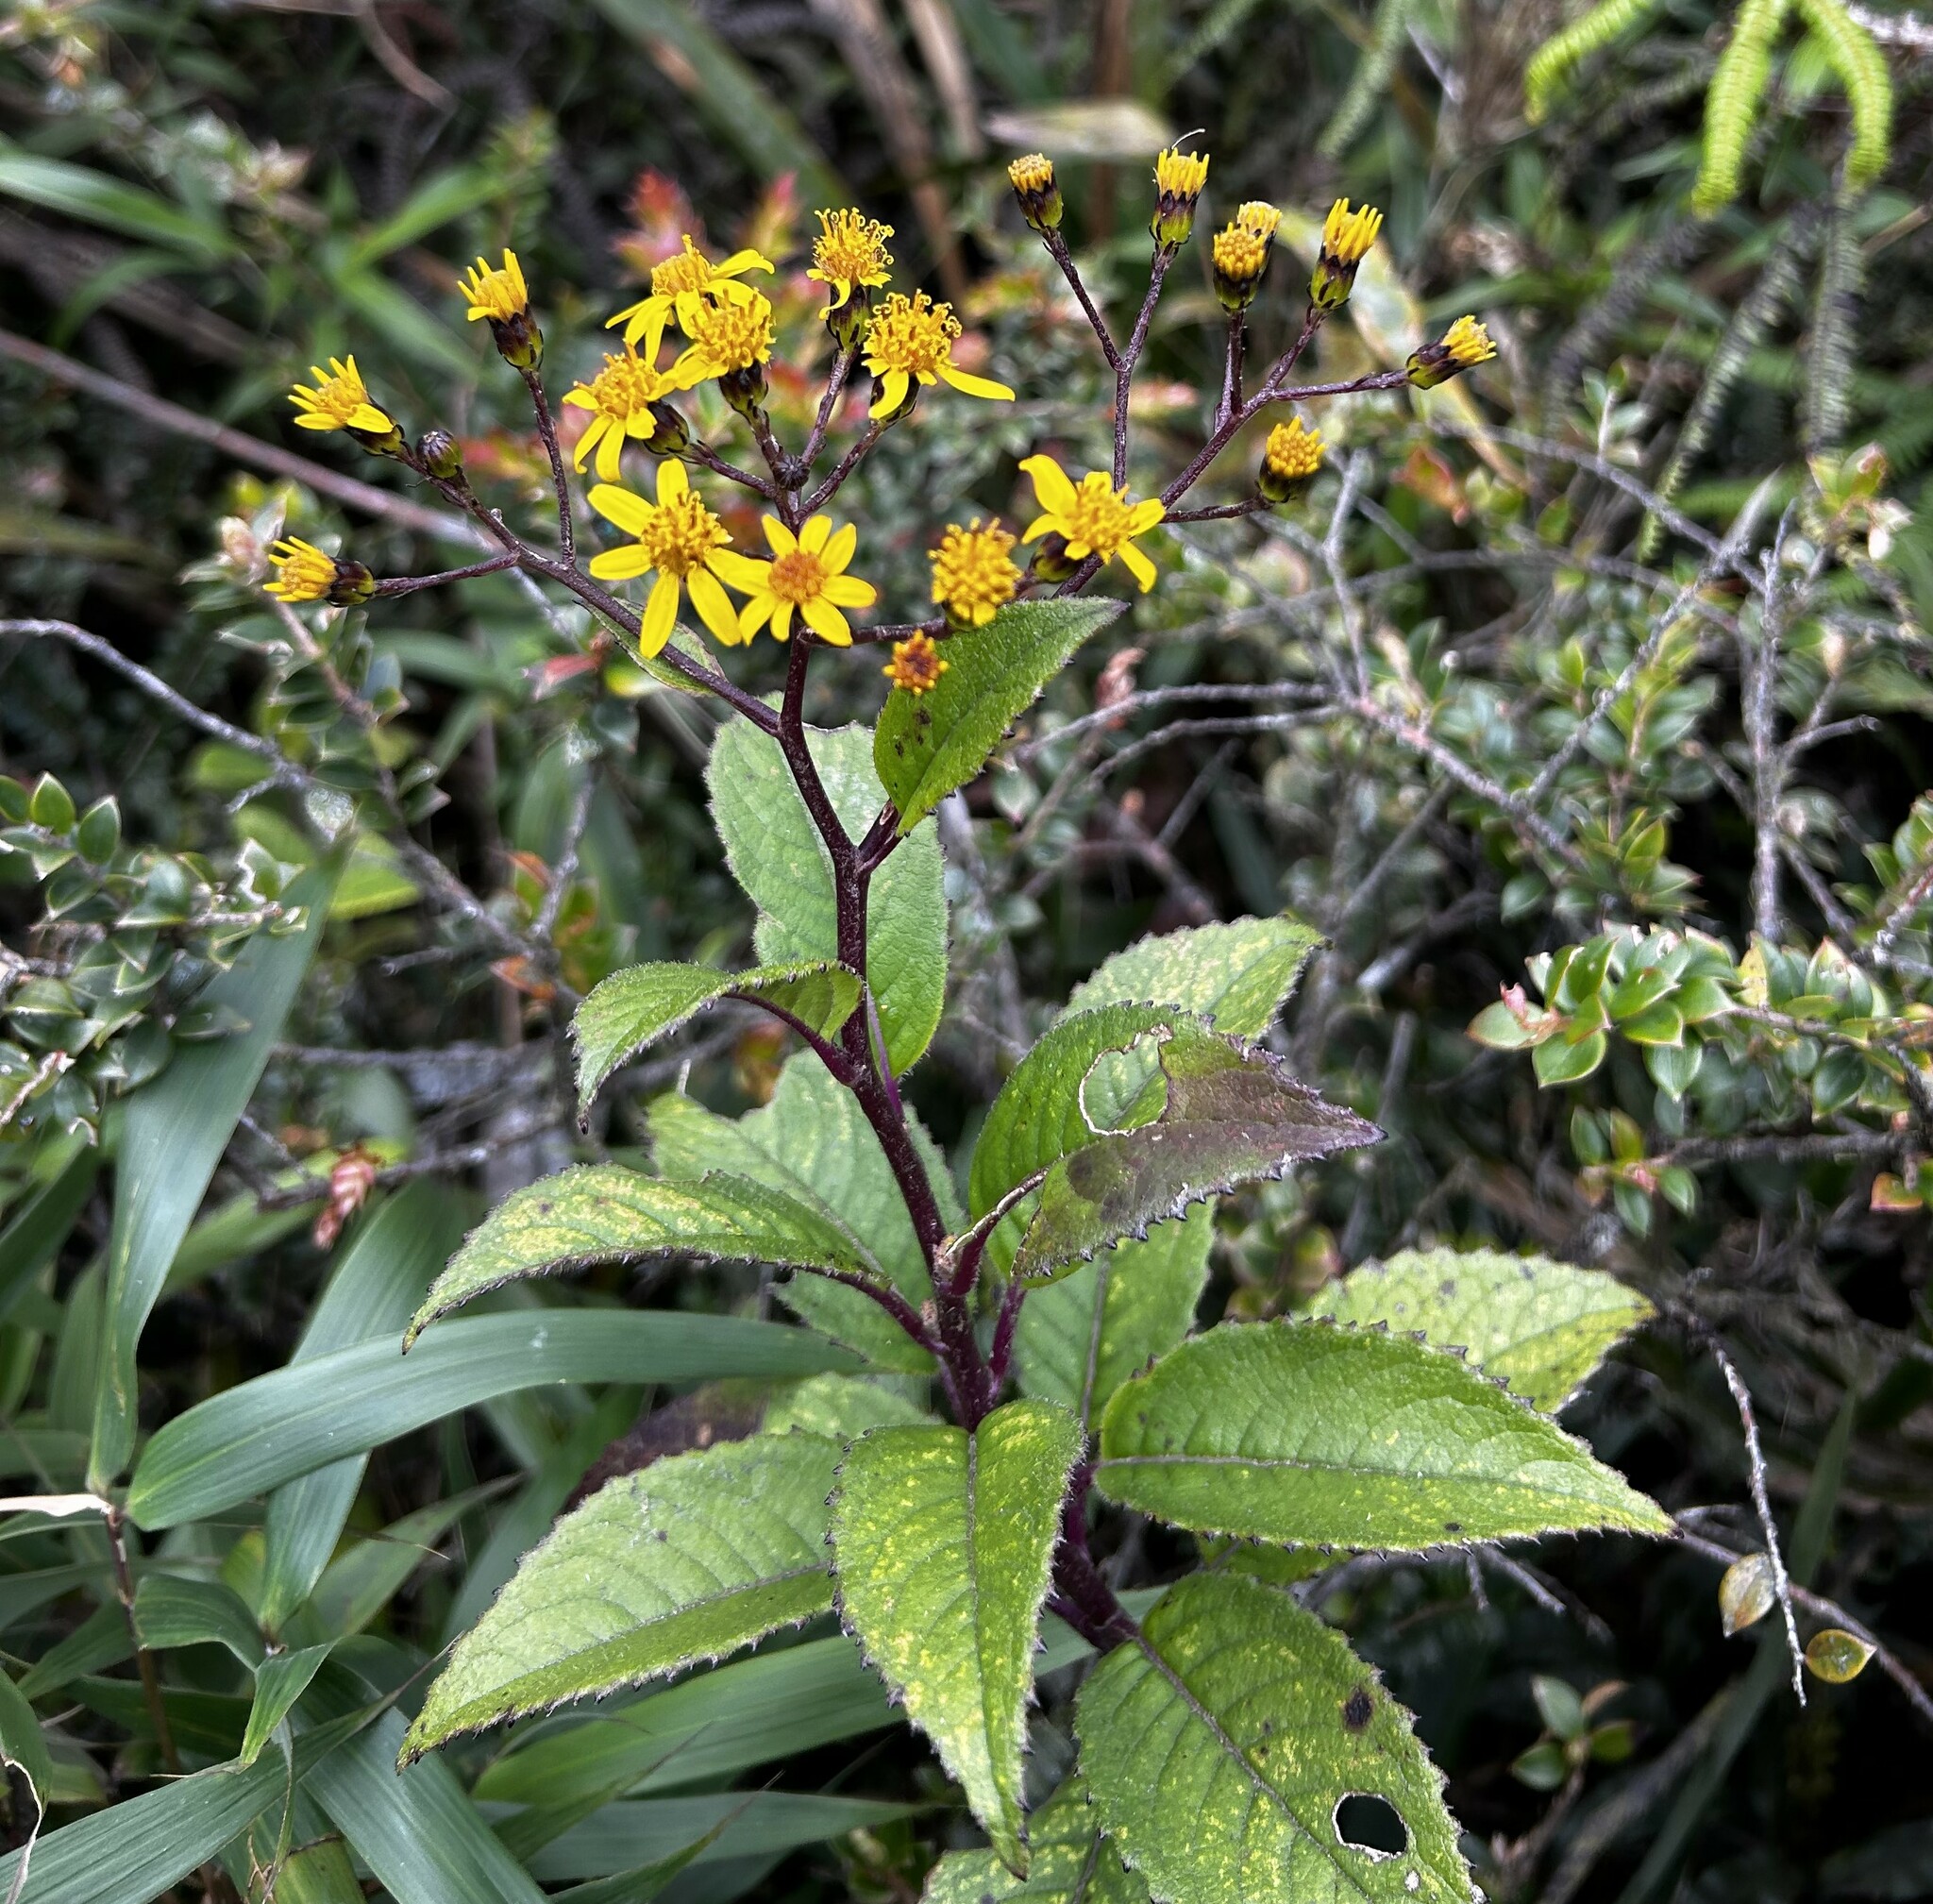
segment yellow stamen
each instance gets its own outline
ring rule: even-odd
[[[1322,464],[1325,446],[1319,432],[1306,430],[1298,417],[1286,425],[1277,425],[1271,430],[1265,447],[1265,466],[1270,473],[1286,481],[1300,481],[1315,475]]]
[[[888,281],[893,259],[885,244],[894,228],[850,209],[831,212],[821,211],[816,214],[823,228],[814,246],[814,262],[806,276],[834,291],[833,308],[846,304],[857,287],[878,288]]]
[[[1021,574],[1009,556],[1017,539],[996,521],[983,528],[977,517],[966,526],[949,525],[938,546],[929,552],[933,568],[932,599],[944,608],[950,620],[962,627],[984,626],[1015,595]]]
[[[931,691],[950,666],[941,655],[935,643],[924,632],[916,632],[906,639],[893,644],[891,661],[882,671],[899,688],[916,697]]]

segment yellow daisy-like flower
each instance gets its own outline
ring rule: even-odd
[[[933,639],[923,632],[916,632],[906,639],[893,643],[891,662],[881,670],[895,685],[917,698],[931,691],[950,666]]]
[[[1157,156],[1154,171],[1158,203],[1149,228],[1160,245],[1173,247],[1185,243],[1191,233],[1197,204],[1209,171],[1210,160],[1207,154],[1184,153],[1177,148],[1167,148]]]
[[[624,341],[629,345],[646,344],[642,355],[654,362],[666,326],[674,315],[686,335],[693,335],[693,319],[709,297],[729,302],[762,295],[739,281],[747,272],[757,269],[771,275],[776,266],[755,250],[744,249],[715,265],[698,250],[689,234],[683,235],[681,252],[653,268],[650,295],[609,319],[607,328],[625,324]]]
[[[769,563],[727,551],[714,556],[712,566],[732,587],[749,598],[738,617],[739,639],[748,641],[768,623],[776,640],[789,640],[795,611],[812,631],[832,646],[850,646],[852,632],[843,610],[869,607],[878,599],[874,585],[846,573],[856,549],[857,531],[850,523],[834,531],[830,516],[810,516],[796,536],[773,516],[763,517],[764,531],[775,556]]]
[[[313,387],[295,383],[289,397],[297,410],[296,426],[314,430],[346,430],[372,434],[386,434],[397,428],[393,419],[373,403],[352,356],[345,360],[330,359],[328,373],[314,365],[310,372],[316,380]]]
[[[505,248],[502,268],[492,268],[480,255],[466,276],[457,282],[468,305],[467,321],[491,320],[503,324],[529,313],[529,306],[528,288],[518,260],[512,250]]]
[[[963,393],[989,399],[1013,400],[1014,391],[1003,384],[959,370],[950,362],[951,346],[962,331],[949,303],[934,303],[923,290],[911,296],[893,293],[873,316],[866,340],[864,362],[882,386],[868,413],[876,419],[900,410],[916,384],[929,387],[941,379]]]
[[[1064,204],[1051,159],[1035,152],[1014,160],[1008,167],[1008,175],[1026,222],[1035,231],[1043,234],[1057,227],[1063,220]]]
[[[1306,430],[1299,417],[1286,424],[1274,426],[1267,439],[1257,486],[1266,499],[1277,505],[1291,500],[1301,494],[1320,468],[1326,447],[1319,432]]]
[[[945,610],[949,620],[958,627],[982,627],[993,618],[999,608],[1014,598],[1021,574],[1009,554],[1017,539],[996,521],[983,528],[977,516],[966,526],[950,525],[930,556],[933,568],[932,599]]]
[[[350,560],[333,558],[304,539],[291,537],[276,542],[268,557],[277,578],[265,584],[265,592],[287,603],[324,601],[339,606],[352,606],[370,599],[375,591],[375,579],[365,565]]]
[[[1348,199],[1338,198],[1333,205],[1325,220],[1319,258],[1311,278],[1310,300],[1319,310],[1332,310],[1348,301],[1359,265],[1376,241],[1384,219],[1381,211],[1366,205],[1352,212]]]
[[[1410,382],[1418,388],[1431,389],[1450,380],[1463,371],[1495,358],[1497,351],[1483,324],[1471,314],[1456,319],[1440,340],[1411,353],[1406,367]]]
[[[1038,453],[1022,461],[1019,466],[1031,476],[1042,514],[1026,530],[1023,539],[1030,542],[1051,533],[1065,539],[1067,559],[1076,564],[1097,554],[1105,562],[1119,557],[1144,594],[1153,586],[1158,575],[1153,564],[1133,540],[1163,520],[1166,507],[1157,497],[1134,501],[1125,488],[1116,490],[1107,472],[1089,472],[1077,486],[1052,458]]]
[[[683,464],[668,459],[659,466],[656,504],[624,488],[602,482],[593,488],[588,498],[595,511],[634,539],[633,545],[601,551],[590,560],[590,574],[602,581],[623,581],[654,572],[658,578],[647,598],[639,636],[640,652],[650,658],[662,650],[675,625],[682,591],[688,589],[693,604],[708,630],[722,645],[736,645],[740,639],[738,616],[719,582],[729,552],[729,532],[691,487]]]
[[[814,245],[814,261],[806,277],[827,286],[834,293],[831,306],[835,309],[846,304],[858,287],[874,288],[887,283],[894,260],[884,244],[895,228],[849,209],[832,212],[821,211],[816,213],[823,231]]]
[[[772,304],[755,289],[740,286],[731,298],[697,297],[688,315],[681,312],[681,322],[693,342],[672,365],[670,375],[687,385],[748,370],[770,360],[775,338]]]
[[[662,431],[664,422],[653,408],[690,385],[675,372],[657,369],[627,345],[623,355],[606,355],[602,368],[589,383],[579,383],[562,398],[564,403],[595,413],[575,447],[573,463],[580,472],[595,450],[597,477],[606,483],[618,480],[622,449],[627,439],[647,442]]]

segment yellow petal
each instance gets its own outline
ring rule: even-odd
[[[337,426],[332,418],[313,412],[310,412],[298,415],[294,421],[299,427],[311,430],[334,430]]]
[[[878,589],[868,581],[848,575],[835,575],[827,578],[822,590],[823,598],[833,605],[844,608],[863,608],[872,606],[878,599]]]
[[[660,465],[656,485],[658,501],[661,506],[668,505],[688,492],[690,487],[687,473],[682,463],[674,458],[666,458]]]
[[[716,575],[732,588],[748,595],[754,595],[767,590],[771,564],[765,561],[748,557],[733,550],[721,548],[711,551],[707,564]]]
[[[938,375],[954,388],[971,396],[997,400],[1012,400],[1016,394],[1011,388],[993,380],[972,375],[955,367],[950,362],[942,362],[938,367]]]
[[[857,532],[855,525],[848,523],[832,535],[820,554],[822,565],[829,574],[836,576],[848,567],[856,549]]]
[[[563,396],[562,402],[565,405],[596,411],[597,407],[597,400],[585,386],[577,385]]]
[[[675,625],[680,597],[680,581],[674,575],[661,575],[650,594],[640,630],[639,642],[640,652],[647,658],[657,655],[664,646]]]
[[[740,638],[738,617],[717,579],[706,567],[693,570],[686,579],[693,605],[706,627],[720,643],[727,646],[736,645]]]
[[[882,380],[882,394],[869,409],[868,415],[876,419],[894,411],[903,402],[909,389],[909,379],[906,373],[897,370],[886,371]]]
[[[721,278],[737,278],[752,268],[770,274],[776,270],[774,264],[755,250],[746,249],[734,254],[714,268],[714,276]]]
[[[826,548],[832,527],[831,518],[822,514],[810,517],[803,525],[798,535],[798,548],[809,553],[817,554]]]
[[[1053,459],[1042,453],[1022,460],[1019,467],[1032,478],[1039,504],[1043,512],[1067,516],[1077,505],[1077,493],[1071,480]],[[1030,531],[1028,540],[1037,531]]]
[[[830,644],[840,647],[850,647],[852,637],[850,627],[844,615],[822,595],[805,601],[800,608],[801,616],[810,628]]]
[[[597,579],[606,581],[627,581],[647,573],[651,565],[648,556],[641,547],[632,545],[599,552],[592,557],[589,566],[590,573]]]
[[[604,483],[614,483],[622,472],[621,459],[625,433],[622,429],[607,422],[596,456],[597,474]]]
[[[782,642],[788,641],[790,637],[794,604],[788,601],[780,601],[775,597],[771,623],[771,631],[774,638]]]
[[[632,535],[642,534],[653,513],[653,505],[627,489],[608,483],[599,483],[591,489],[588,499],[594,511],[619,529]]]
[[[592,451],[610,426],[607,420],[600,415],[594,418],[580,437],[573,453],[573,467],[581,472]]]
[[[361,430],[378,432],[386,432],[395,427],[393,420],[384,413],[365,401],[352,412],[348,420],[348,427]]]
[[[1115,552],[1136,581],[1141,593],[1145,593],[1151,589],[1157,579],[1157,570],[1149,557],[1131,543],[1123,542]]]
[[[1021,542],[1033,542],[1049,533],[1065,533],[1065,526],[1062,517],[1051,513],[1041,514],[1031,523],[1020,537]]]
[[[775,517],[767,515],[762,518],[764,531],[766,540],[776,555],[782,556],[795,552],[799,545],[793,532]]]
[[[739,613],[740,641],[748,643],[770,618],[778,605],[776,598],[763,593],[749,600]]]
[[[1147,498],[1135,504],[1129,514],[1129,534],[1137,536],[1165,519],[1166,505],[1158,498]]]

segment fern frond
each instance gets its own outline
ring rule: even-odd
[[[1545,42],[1532,58],[1525,71],[1526,115],[1533,124],[1541,122],[1563,81],[1586,59],[1656,11],[1663,0],[1602,0],[1590,10]]]
[[[1827,449],[1842,442],[1848,421],[1855,365],[1854,330],[1863,281],[1863,255],[1850,213],[1851,191],[1842,191],[1834,196],[1822,244],[1819,278],[1807,366],[1804,410],[1805,438],[1808,450]]]
[[[1319,141],[1318,151],[1324,158],[1335,160],[1342,155],[1387,88],[1399,58],[1416,0],[1379,0],[1370,44],[1365,49],[1347,92]]]
[[[1784,20],[1789,0],[1744,0],[1737,15],[1732,37],[1720,59],[1706,100],[1701,167],[1691,204],[1696,212],[1709,217],[1738,197],[1743,161],[1769,79],[1773,48]]]
[[[1881,175],[1890,158],[1894,93],[1885,58],[1870,32],[1852,18],[1841,0],[1796,0],[1803,19],[1824,49],[1828,62],[1844,88],[1851,107],[1854,137],[1845,160],[1845,183],[1854,194],[1862,191]]]

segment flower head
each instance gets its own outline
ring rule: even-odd
[[[690,386],[678,373],[657,369],[627,345],[622,355],[606,355],[602,368],[589,383],[578,383],[562,400],[566,404],[595,413],[575,447],[574,466],[580,471],[595,449],[597,474],[603,482],[614,482],[619,476],[621,450],[627,438],[667,452],[680,448],[686,438],[681,417],[665,410],[665,398]]]
[[[1306,430],[1299,417],[1286,424],[1274,426],[1268,437],[1257,482],[1261,495],[1271,503],[1284,504],[1300,496],[1321,466],[1325,447],[1319,431]]]
[[[1051,458],[1040,453],[1023,460],[1019,466],[1031,476],[1042,514],[1028,527],[1023,539],[1031,542],[1050,533],[1064,539],[1066,557],[1076,564],[1097,554],[1105,562],[1118,557],[1145,594],[1153,585],[1157,573],[1151,559],[1135,545],[1135,539],[1163,520],[1166,506],[1156,497],[1134,501],[1125,488],[1116,489],[1106,472],[1089,472],[1077,486]]]
[[[1245,310],[1254,299],[1267,268],[1281,214],[1275,207],[1260,201],[1244,202],[1232,222],[1214,237],[1212,248],[1213,278],[1219,301],[1232,313]]]
[[[715,266],[698,250],[688,233],[682,236],[681,251],[652,269],[650,295],[609,319],[607,328],[625,324],[624,342],[634,345],[644,340],[646,360],[655,361],[664,329],[674,315],[686,335],[692,335],[692,319],[707,297],[729,302],[761,295],[751,287],[738,281],[754,268],[771,274],[775,265],[753,249],[741,250]]]
[[[316,380],[314,386],[294,385],[289,400],[297,408],[296,426],[314,430],[348,430],[363,436],[387,437],[397,430],[394,420],[373,404],[352,355],[346,361],[330,358],[328,373],[314,365],[310,372]]]
[[[1157,157],[1154,169],[1158,203],[1149,228],[1159,245],[1171,248],[1185,243],[1191,234],[1197,203],[1204,186],[1210,164],[1208,154],[1185,153],[1173,147],[1163,150]]]
[[[738,287],[735,296],[697,296],[689,312],[681,312],[681,322],[693,342],[673,365],[671,374],[688,385],[750,369],[770,361],[774,339],[773,307],[764,295],[748,287]]]
[[[977,516],[967,526],[950,525],[929,556],[933,567],[932,599],[943,608],[950,622],[959,627],[980,627],[990,621],[1000,607],[1014,598],[1021,574],[1010,557],[1017,539],[995,520],[983,528]]]
[[[916,631],[906,639],[893,643],[891,662],[881,670],[895,685],[917,698],[932,690],[950,666],[933,639],[923,632]]]
[[[874,314],[866,337],[864,362],[879,383],[869,413],[874,419],[898,413],[917,386],[930,386],[941,379],[964,393],[991,399],[1012,400],[1014,393],[1010,387],[957,369],[950,362],[951,346],[962,331],[949,303],[934,303],[923,290],[911,296],[894,293]]]
[[[1017,158],[1009,164],[1008,175],[1026,222],[1035,232],[1044,233],[1058,227],[1063,218],[1064,203],[1051,160],[1043,154],[1035,153]]]
[[[687,589],[701,619],[721,645],[734,645],[740,640],[738,617],[718,579],[730,537],[720,522],[691,488],[682,463],[668,459],[659,466],[655,504],[621,487],[602,482],[592,489],[589,499],[596,512],[634,538],[633,545],[601,551],[591,559],[590,574],[601,580],[621,581],[654,571],[658,578],[647,601],[639,635],[640,651],[647,658],[662,650],[675,625],[682,589]]]
[[[816,213],[823,230],[814,245],[814,261],[805,276],[833,291],[832,305],[835,309],[848,303],[856,289],[880,287],[888,281],[893,260],[884,241],[893,236],[894,228],[850,209]]]
[[[1450,380],[1463,371],[1495,358],[1497,351],[1483,324],[1471,314],[1458,318],[1437,342],[1423,346],[1411,354],[1406,363],[1410,382],[1420,389],[1431,389]]]
[[[358,562],[339,561],[302,538],[285,538],[273,545],[268,557],[277,576],[265,585],[265,592],[287,603],[327,601],[339,606],[354,605],[370,598],[376,586],[370,571]]]
[[[468,305],[467,321],[487,320],[499,354],[515,368],[534,369],[542,358],[542,334],[531,316],[527,284],[515,253],[506,247],[501,268],[492,268],[480,255],[465,278],[459,278],[458,286]]]
[[[1376,241],[1384,217],[1380,211],[1366,205],[1352,212],[1348,200],[1339,198],[1334,203],[1325,220],[1319,258],[1311,278],[1310,297],[1317,310],[1327,311],[1341,307],[1351,294],[1358,267]]]
[[[833,646],[850,646],[852,632],[842,609],[869,607],[878,598],[873,584],[845,573],[856,549],[857,531],[849,523],[834,532],[831,517],[816,514],[806,521],[796,536],[773,516],[762,520],[774,559],[765,562],[724,550],[713,558],[712,567],[732,587],[749,598],[738,616],[739,639],[748,641],[768,623],[775,639],[789,640],[795,611],[814,633]]]

